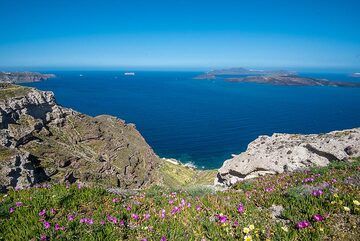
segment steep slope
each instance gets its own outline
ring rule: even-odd
[[[139,188],[158,181],[158,168],[160,160],[133,125],[111,116],[104,116],[91,117],[57,105],[52,92],[45,92],[9,84],[0,84],[0,185],[3,191],[11,186],[16,187],[30,186],[44,181],[57,182],[73,182],[77,181],[91,184],[96,183],[103,186],[116,186],[122,188]]]

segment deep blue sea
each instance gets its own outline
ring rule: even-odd
[[[184,162],[192,162],[200,168],[217,168],[233,154],[239,153],[245,150],[248,144],[258,136],[266,134],[270,135],[275,132],[298,133],[320,133],[340,129],[360,127],[360,88],[318,87],[300,87],[276,86],[246,83],[231,83],[220,80],[196,80],[192,78],[201,72],[158,72],[152,71],[136,72],[136,76],[124,76],[123,72],[99,71],[65,71],[61,72],[49,71],[58,77],[42,82],[26,84],[40,89],[53,91],[59,104],[93,116],[104,114],[114,115],[131,123],[135,123],[138,129],[159,156],[178,159]],[[322,74],[302,73],[300,75],[340,81],[360,81],[345,74]]]

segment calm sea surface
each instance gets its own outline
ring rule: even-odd
[[[93,116],[104,114],[114,115],[131,123],[135,123],[138,129],[159,156],[178,159],[184,162],[192,162],[199,167],[208,168],[217,168],[233,154],[237,154],[246,149],[247,145],[259,135],[270,135],[275,132],[298,133],[318,133],[347,128],[360,127],[360,88],[314,87],[298,87],[276,86],[245,83],[231,83],[218,80],[194,80],[193,77],[201,73],[195,72],[136,72],[136,76],[124,76],[123,72],[99,71],[66,71],[62,72],[52,72],[58,77],[44,82],[25,84],[43,90],[50,90],[54,92],[58,103],[62,105]],[[344,74],[319,74],[303,73],[300,75],[342,81],[360,81],[360,79],[352,78]]]

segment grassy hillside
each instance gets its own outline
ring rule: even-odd
[[[328,167],[315,169],[308,171],[269,176],[240,183],[233,189],[223,192],[191,192],[186,189],[176,192],[166,188],[155,187],[141,192],[116,195],[102,189],[77,186],[52,186],[36,187],[26,190],[11,191],[6,195],[1,195],[0,210],[0,240],[163,240],[334,240],[359,240],[360,234],[360,174],[360,160],[350,163],[334,163]],[[170,166],[165,166],[169,173],[167,178],[177,183],[181,183],[181,172],[174,176]],[[278,209],[277,215],[274,209]]]

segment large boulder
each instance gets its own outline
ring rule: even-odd
[[[324,134],[301,135],[297,134],[280,134],[276,133],[271,136],[260,136],[255,140],[249,144],[247,150],[239,155],[235,155],[230,159],[225,161],[222,167],[219,169],[215,184],[229,186],[241,180],[252,178],[268,174],[275,174],[305,168],[312,166],[326,166],[332,161],[346,161],[351,158],[360,156],[360,128],[339,131],[335,131]]]

